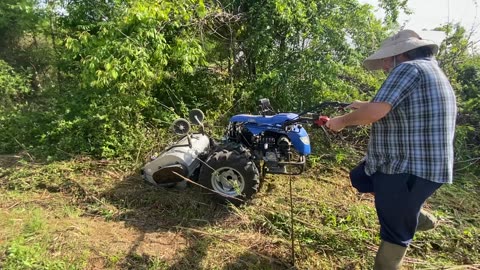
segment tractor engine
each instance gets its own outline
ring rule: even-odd
[[[270,162],[289,161],[291,146],[290,140],[285,136],[270,136],[266,135],[259,138],[259,142],[257,145],[256,149],[262,152],[265,161]]]
[[[271,173],[286,173],[285,165],[280,164],[283,162],[290,162],[291,156],[291,143],[289,138],[283,135],[277,136],[270,136],[261,137],[259,147],[262,150],[257,152],[262,153],[265,169]]]
[[[228,141],[233,142],[240,143],[250,149],[256,161],[264,161],[265,168],[271,173],[285,173],[285,167],[280,163],[285,162],[290,162],[292,155],[292,145],[290,139],[283,133],[265,131],[255,135],[249,130],[243,126],[243,123],[231,123],[226,136]]]

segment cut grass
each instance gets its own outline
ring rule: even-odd
[[[35,164],[10,160],[0,173],[0,268],[5,269],[290,269],[292,264],[290,235],[291,231],[289,181],[293,181],[295,249],[295,265],[297,269],[371,269],[378,242],[378,225],[372,195],[358,195],[348,182],[348,173],[344,170],[330,167],[319,162],[304,175],[295,177],[281,176],[269,176],[256,198],[239,208],[215,204],[200,188],[191,185],[185,190],[157,188],[144,183],[138,175],[129,171],[127,163],[98,161],[83,159],[45,164]],[[442,219],[442,226],[431,232],[418,233],[407,255],[405,269],[439,269],[462,265],[465,270],[480,262],[479,224],[480,218],[478,213],[480,184],[476,175],[465,175],[452,185],[445,185],[429,201],[426,207]]]

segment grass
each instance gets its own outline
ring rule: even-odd
[[[191,186],[184,190],[157,188],[144,183],[138,175],[130,170],[131,165],[120,162],[92,160],[85,158],[47,164],[38,164],[22,161],[17,158],[0,159],[0,255],[0,269],[293,269],[290,235],[291,231],[289,181],[292,181],[294,209],[295,269],[371,269],[378,242],[378,225],[371,195],[358,195],[349,184],[347,171],[336,163],[346,163],[335,157],[331,161],[313,158],[314,166],[301,176],[270,176],[254,199],[240,208],[215,204],[199,187]],[[442,219],[442,226],[431,232],[418,233],[407,254],[405,269],[475,269],[480,267],[480,217],[478,213],[480,186],[479,178],[474,173],[457,177],[455,184],[442,187],[428,202],[426,207]]]

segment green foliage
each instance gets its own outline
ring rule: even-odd
[[[47,220],[44,218],[45,212],[38,207],[33,209],[25,209],[19,214],[24,215],[25,224],[21,228],[17,228],[17,236],[1,246],[5,249],[4,259],[0,255],[0,267],[7,270],[40,269],[58,270],[65,269],[80,269],[80,267],[74,263],[57,258],[52,258],[49,254],[49,240],[47,236],[48,230]]]
[[[480,111],[480,56],[478,53],[474,54],[468,53],[473,43],[470,39],[470,35],[460,24],[448,24],[436,29],[447,32],[447,38],[441,45],[438,58],[442,67],[451,80],[457,96],[457,102],[459,113],[457,120],[456,141],[456,156],[457,162],[456,166],[459,173],[463,173],[471,171],[478,171],[478,166],[474,166],[480,159],[480,149],[479,145],[480,141],[479,133]]]
[[[480,137],[479,133],[480,127],[480,67],[480,56],[476,55],[457,67],[457,81],[460,86],[458,93],[459,98],[462,102],[460,103],[457,133],[457,158],[461,163],[458,167],[465,171],[468,167],[468,171],[478,171],[478,166],[472,166],[480,161]]]
[[[50,33],[56,54],[56,79],[62,82],[57,85],[51,85],[44,90],[36,105],[19,112],[10,112],[7,123],[9,132],[16,135],[11,138],[4,135],[6,143],[4,151],[22,148],[29,151],[33,148],[38,155],[74,155],[80,153],[86,153],[104,157],[119,156],[132,159],[159,133],[154,130],[168,123],[175,116],[172,112],[173,106],[183,102],[181,98],[170,102],[162,103],[168,91],[163,82],[166,78],[181,80],[183,76],[191,76],[195,66],[203,63],[203,51],[196,36],[195,21],[200,19],[199,10],[193,1],[176,2],[131,1],[106,2],[96,9],[96,2],[69,2],[65,10],[72,12],[68,17],[54,12],[55,6],[48,6],[46,11],[58,19],[50,22],[64,28]],[[22,126],[30,127],[29,133]],[[95,10],[84,14],[84,10]],[[59,45],[64,45],[61,50]]]
[[[2,38],[0,41],[0,58],[6,61],[16,70],[22,70],[27,71],[32,75],[31,79],[32,85],[36,87],[39,83],[37,75],[45,72],[45,66],[53,64],[49,62],[48,51],[49,49],[45,39],[44,32],[47,27],[45,13],[43,9],[39,8],[40,0],[6,0],[0,2],[0,35]]]
[[[241,86],[250,93],[248,103],[252,104],[259,97],[269,97],[277,108],[289,110],[307,107],[326,99],[335,99],[350,100],[358,97],[358,93],[349,80],[338,80],[338,77],[349,73],[347,66],[358,65],[362,56],[373,49],[376,38],[382,34],[382,28],[379,21],[374,18],[369,5],[359,5],[356,1],[298,1],[293,5],[287,1],[271,0],[266,2],[250,1],[235,3],[229,6],[232,11],[239,10],[246,16],[243,24],[233,24],[231,34],[237,42],[229,47],[237,55],[233,69],[236,75],[243,75],[248,79]],[[363,76],[367,73],[358,69]]]
[[[439,53],[438,58],[441,64],[442,68],[448,76],[455,80],[458,65],[465,61],[465,59],[469,58],[468,52],[469,46],[469,41],[466,29],[459,24],[447,24],[443,26],[437,28],[434,30],[443,31],[447,34],[446,38],[442,43],[439,49]]]
[[[386,14],[385,19],[385,23],[389,25],[396,25],[397,23],[398,18],[401,11],[405,12],[407,14],[411,14],[411,12],[407,4],[408,4],[408,0],[380,0],[378,5],[384,9]]]
[[[14,21],[24,24],[28,35],[16,32],[16,36],[9,39],[17,48],[22,44],[32,44],[28,53],[34,57],[31,82],[34,92],[28,107],[3,113],[5,129],[0,132],[3,152],[28,151],[38,156],[66,157],[78,154],[89,154],[100,157],[121,157],[134,160],[156,141],[157,129],[163,129],[178,115],[185,115],[189,108],[198,107],[215,117],[223,117],[228,113],[252,111],[259,97],[268,97],[279,110],[300,110],[327,99],[349,101],[366,95],[376,88],[377,79],[359,68],[360,59],[376,47],[376,40],[383,36],[383,27],[373,16],[371,7],[352,0],[318,2],[310,0],[299,1],[294,5],[284,0],[270,0],[264,3],[256,1],[240,1],[222,5],[222,1],[206,4],[200,0],[164,1],[50,1],[45,5],[30,1],[1,6],[11,14],[20,5],[27,6],[25,16]],[[29,69],[27,62],[17,57],[18,68]]]
[[[42,139],[50,143],[59,142],[63,151],[75,153],[83,152],[105,157],[121,156],[125,158],[133,159],[135,154],[152,138],[150,124],[166,122],[174,116],[171,111],[172,104],[167,105],[162,102],[166,91],[159,87],[164,79],[192,73],[194,66],[202,64],[203,52],[198,40],[192,32],[193,24],[199,17],[195,9],[190,9],[194,1],[175,2],[131,1],[108,3],[113,11],[100,17],[101,9],[96,10],[97,17],[109,19],[96,22],[94,15],[87,25],[74,25],[71,17],[67,24],[74,30],[65,36],[66,52],[65,57],[79,60],[71,65],[64,67],[66,73],[74,71],[79,75],[78,86],[65,89],[67,96],[60,103],[65,115],[53,123],[49,132],[44,135]],[[71,9],[75,11],[88,9],[93,3],[73,3]],[[79,19],[76,23],[83,23],[86,19]],[[75,12],[77,16],[83,15]]]
[[[18,145],[15,141],[15,137],[18,133],[23,134],[28,134],[27,129],[23,125],[25,122],[20,123],[15,121],[14,116],[20,111],[25,109],[29,104],[28,97],[33,93],[28,84],[28,76],[17,72],[8,64],[4,61],[0,59],[0,96],[2,97],[0,100],[0,143],[0,152],[11,152],[16,150]],[[11,142],[11,144],[7,144],[4,142]]]
[[[360,62],[374,50],[394,24],[399,12],[408,12],[407,1],[381,1],[380,5],[386,10],[387,18],[383,24],[373,16],[372,6],[359,4],[356,0],[328,1],[302,0],[298,1],[270,0],[261,2],[248,0],[207,2],[201,0],[159,1],[144,0],[86,1],[53,1],[43,2],[31,0],[9,1],[0,3],[0,32],[6,35],[0,55],[8,64],[1,62],[0,82],[4,108],[0,109],[0,129],[1,152],[27,151],[37,157],[67,157],[84,154],[107,158],[120,157],[137,161],[152,147],[175,117],[185,116],[189,109],[196,107],[206,111],[210,121],[218,125],[229,115],[239,112],[255,112],[256,101],[262,97],[270,98],[274,107],[282,111],[300,111],[325,100],[352,101],[356,99],[368,99],[378,88],[383,78],[382,74],[365,72]],[[474,111],[478,109],[476,63],[467,64],[465,31],[460,26],[443,26],[448,28],[450,36],[439,57],[448,75],[459,74],[453,81],[461,97],[461,109],[470,124],[477,121]],[[335,153],[338,162],[344,161],[344,153]]]
[[[6,253],[7,253],[7,257],[3,265],[2,269],[9,270],[24,270],[45,269],[57,270],[64,269],[80,269],[70,265],[66,262],[58,260],[50,260],[45,258],[46,249],[37,243],[32,244],[22,238],[19,238],[12,242],[8,247]]]
[[[5,46],[11,45],[19,39],[25,34],[25,31],[29,32],[35,30],[41,16],[41,10],[36,8],[38,4],[38,0],[3,0],[0,4],[0,34],[3,38],[0,42],[1,46],[0,52],[5,52]]]
[[[464,62],[459,65],[457,69],[457,81],[461,86],[461,90],[459,94],[459,98],[463,101],[463,107],[465,114],[466,119],[465,120],[472,124],[479,123],[480,121],[480,114],[477,113],[480,111],[480,55],[476,55],[469,58]]]
[[[0,106],[6,109],[13,109],[19,106],[24,105],[25,101],[25,95],[31,91],[28,85],[28,77],[22,74],[15,72],[11,66],[4,61],[0,59],[0,95],[2,98],[0,101]],[[1,120],[1,113],[0,118]]]

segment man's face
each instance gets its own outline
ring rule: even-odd
[[[382,59],[382,68],[385,73],[389,73],[395,66],[395,57],[390,57]]]

